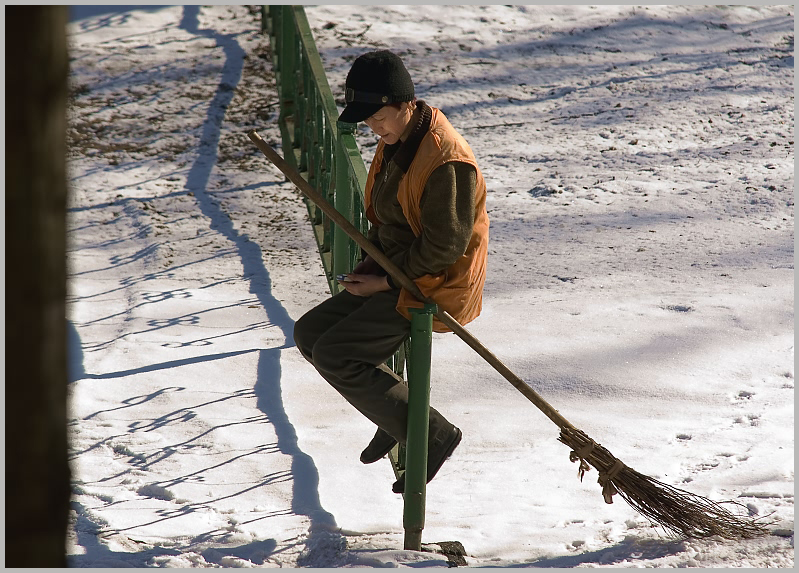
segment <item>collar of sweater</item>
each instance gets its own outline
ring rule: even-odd
[[[423,138],[429,130],[432,119],[432,110],[424,101],[419,100],[415,111],[409,123],[410,130],[405,140],[391,146],[384,147],[384,156],[387,161],[392,161],[401,169],[403,173],[407,172],[417,152]]]

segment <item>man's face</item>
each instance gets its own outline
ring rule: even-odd
[[[385,106],[364,121],[370,129],[383,139],[385,143],[390,145],[398,142],[408,123],[411,115],[407,104],[402,104],[401,109],[391,106]]]

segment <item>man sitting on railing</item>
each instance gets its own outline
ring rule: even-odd
[[[346,80],[346,107],[338,120],[351,123],[362,121],[381,137],[370,169],[365,190],[365,211],[372,225],[368,238],[417,284],[422,293],[464,325],[480,315],[485,278],[489,224],[486,208],[486,186],[470,147],[439,110],[416,100],[413,82],[400,58],[388,50],[365,53],[355,60]],[[394,281],[369,255],[341,283],[345,290],[313,308],[295,323],[294,338],[301,353],[336,390],[379,428],[360,458],[363,463],[371,463],[384,457],[397,442],[406,443],[409,388],[383,364],[402,344],[410,333],[409,307],[424,306]],[[428,483],[461,441],[461,431],[430,407],[427,476]],[[404,475],[392,485],[395,493],[404,493]],[[449,330],[436,319],[433,329],[440,332]]]

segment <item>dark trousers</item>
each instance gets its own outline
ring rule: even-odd
[[[396,352],[410,333],[410,322],[395,310],[400,291],[396,289],[377,293],[369,297],[360,297],[344,291],[326,300],[306,313],[295,323],[294,340],[301,353],[334,388],[361,413],[402,444],[406,443],[408,406],[408,386],[383,363]],[[430,437],[440,430],[450,431],[453,427],[438,411],[430,408]]]

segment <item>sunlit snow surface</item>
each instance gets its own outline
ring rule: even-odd
[[[680,488],[717,500],[736,500],[750,515],[767,516],[773,535],[746,542],[679,540],[652,526],[621,500],[606,506],[592,470],[581,484],[556,426],[453,334],[434,336],[431,402],[464,431],[463,442],[428,488],[424,542],[461,541],[470,566],[591,567],[793,567],[794,367],[794,119],[793,6],[529,6],[317,6],[305,8],[338,106],[351,60],[367,50],[389,48],[402,56],[416,84],[418,97],[441,109],[471,144],[487,182],[491,241],[482,315],[467,328],[566,417],[634,469]],[[242,6],[73,7],[69,33],[71,65],[69,250],[70,430],[73,488],[70,564],[77,567],[297,567],[447,566],[444,555],[403,551],[402,498],[392,493],[389,462],[363,466],[357,458],[375,429],[323,381],[293,347],[293,324],[305,311],[329,296],[303,200],[245,136],[251,128],[279,147],[278,112],[268,40],[261,34],[258,14]],[[359,127],[358,139],[368,165],[377,139]]]

